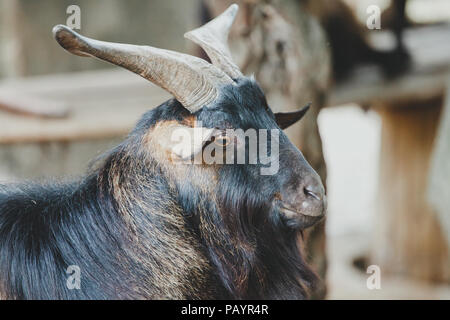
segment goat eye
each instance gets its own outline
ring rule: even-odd
[[[229,145],[232,141],[233,140],[229,137],[225,135],[221,135],[216,137],[215,136],[214,142],[217,146],[221,147],[225,147]]]

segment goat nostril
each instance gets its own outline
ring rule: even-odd
[[[317,200],[317,201],[321,201],[323,197],[322,193],[319,189],[312,186],[308,186],[304,188],[304,193],[307,197],[311,197]]]

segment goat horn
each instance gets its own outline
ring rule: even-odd
[[[214,101],[218,96],[220,86],[234,83],[231,78],[218,68],[200,58],[172,51],[146,46],[142,46],[105,42],[92,39],[82,36],[65,26],[58,25],[53,28],[53,33],[56,40],[65,50],[80,56],[92,56],[125,68],[143,77],[170,92],[186,108],[193,113]]]
[[[184,37],[193,41],[205,50],[214,65],[220,68],[232,78],[235,79],[243,76],[239,68],[233,61],[227,43],[230,29],[234,21],[239,8],[237,4],[232,4],[229,8],[220,15],[203,26],[186,33],[185,33]]]

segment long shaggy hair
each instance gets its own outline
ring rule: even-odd
[[[274,181],[278,177],[257,178],[247,165],[226,165],[220,166],[186,165],[177,167],[161,158],[151,138],[155,125],[167,121],[184,121],[191,115],[177,100],[171,100],[146,113],[125,141],[98,160],[85,178],[69,184],[25,184],[0,186],[0,297],[10,299],[274,299],[305,299],[317,278],[304,261],[299,246],[298,232],[286,225],[271,204],[271,195],[276,193]],[[242,80],[235,86],[224,88],[222,99],[215,107],[236,116],[236,106],[254,117],[242,127],[272,127],[276,124],[259,87],[252,80]],[[71,265],[79,266],[81,273],[81,289],[69,289],[66,284],[68,277],[66,270]],[[217,121],[204,114],[204,121]]]

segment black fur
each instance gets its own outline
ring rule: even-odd
[[[181,121],[190,115],[177,100],[171,100],[146,113],[124,142],[103,156],[83,179],[69,184],[50,183],[46,185],[31,183],[0,186],[0,297],[12,299],[117,299],[160,298],[215,299],[227,298],[286,299],[304,299],[317,278],[304,261],[299,249],[298,230],[282,218],[273,201],[282,186],[287,183],[296,184],[310,169],[298,150],[294,148],[278,127],[259,87],[253,80],[238,80],[237,85],[223,88],[219,102],[197,112],[196,117],[206,126],[224,128],[260,128],[280,130],[280,152],[282,156],[279,175],[271,176],[258,175],[259,165],[224,165],[218,168],[218,180],[215,188],[216,201],[188,180],[171,181],[168,174],[143,145],[144,135],[157,123],[167,120]],[[68,265],[78,265],[81,270],[81,290],[69,290],[66,285]],[[292,168],[305,168],[293,174]]]

